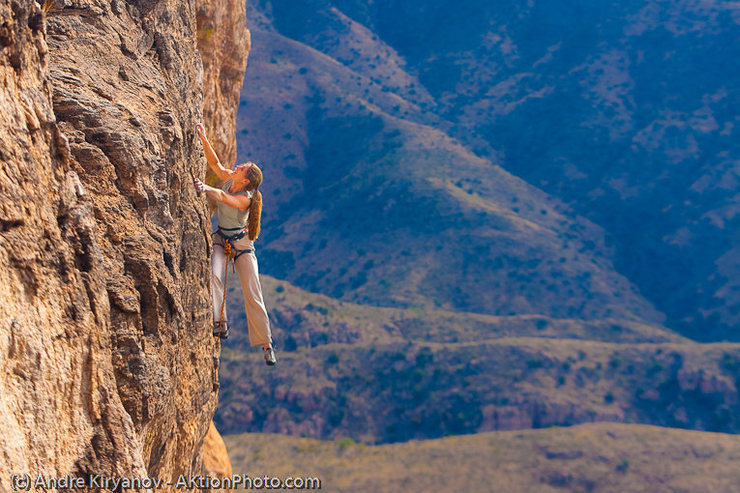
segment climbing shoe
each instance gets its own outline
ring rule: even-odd
[[[276,359],[275,355],[274,350],[272,347],[263,348],[263,349],[265,361],[268,366],[272,366],[276,365]]]
[[[220,337],[220,339],[227,339],[229,332],[229,327],[225,321],[222,325],[218,323],[214,323],[212,335],[216,337]]]

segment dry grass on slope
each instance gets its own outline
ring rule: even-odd
[[[609,423],[523,431],[495,432],[376,446],[363,446],[345,438],[332,442],[263,434],[245,434],[225,437],[235,472],[253,475],[316,476],[322,480],[322,490],[362,492],[429,491],[545,492],[566,491],[631,492],[731,492],[740,484],[740,470],[735,466],[740,458],[740,436],[645,426]]]
[[[525,337],[576,339],[623,343],[647,343],[688,342],[687,340],[661,327],[622,319],[586,320],[552,318],[542,315],[525,315],[501,316],[440,310],[385,308],[340,301],[327,296],[303,290],[287,282],[263,275],[261,279],[265,299],[271,318],[273,334],[281,349],[291,351],[301,347],[313,347],[333,343],[368,343],[379,344],[398,343],[408,340],[447,343],[482,341],[500,338]],[[238,330],[247,329],[240,286],[235,276],[231,275],[229,279],[228,309],[233,326]],[[230,346],[248,349],[247,340],[229,341]]]

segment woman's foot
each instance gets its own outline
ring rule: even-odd
[[[263,350],[265,361],[268,366],[274,366],[276,363],[276,359],[275,355],[274,350],[271,346],[264,346]]]
[[[220,324],[221,323],[215,322],[213,328],[212,335],[221,339],[228,339],[229,329],[227,324],[224,320],[224,322]]]

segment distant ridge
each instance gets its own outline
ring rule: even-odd
[[[310,439],[258,434],[225,436],[236,470],[270,470],[273,475],[320,477],[323,489],[335,491],[390,492],[417,490],[492,492],[534,491],[541,492],[570,491],[660,492],[693,491],[732,492],[740,481],[740,472],[735,464],[740,451],[740,436],[611,423],[515,432],[495,432],[378,446],[364,446],[347,439],[324,442]]]

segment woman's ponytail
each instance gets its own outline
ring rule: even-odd
[[[252,196],[249,209],[248,224],[248,236],[251,241],[256,240],[260,232],[260,225],[262,206],[262,196],[260,190],[255,190]]]
[[[249,209],[249,213],[247,225],[248,229],[248,238],[253,241],[256,240],[260,232],[260,225],[262,206],[262,196],[258,188],[262,182],[262,174],[261,169],[255,164],[249,161],[249,166],[246,177],[250,180],[247,189],[253,192]]]

